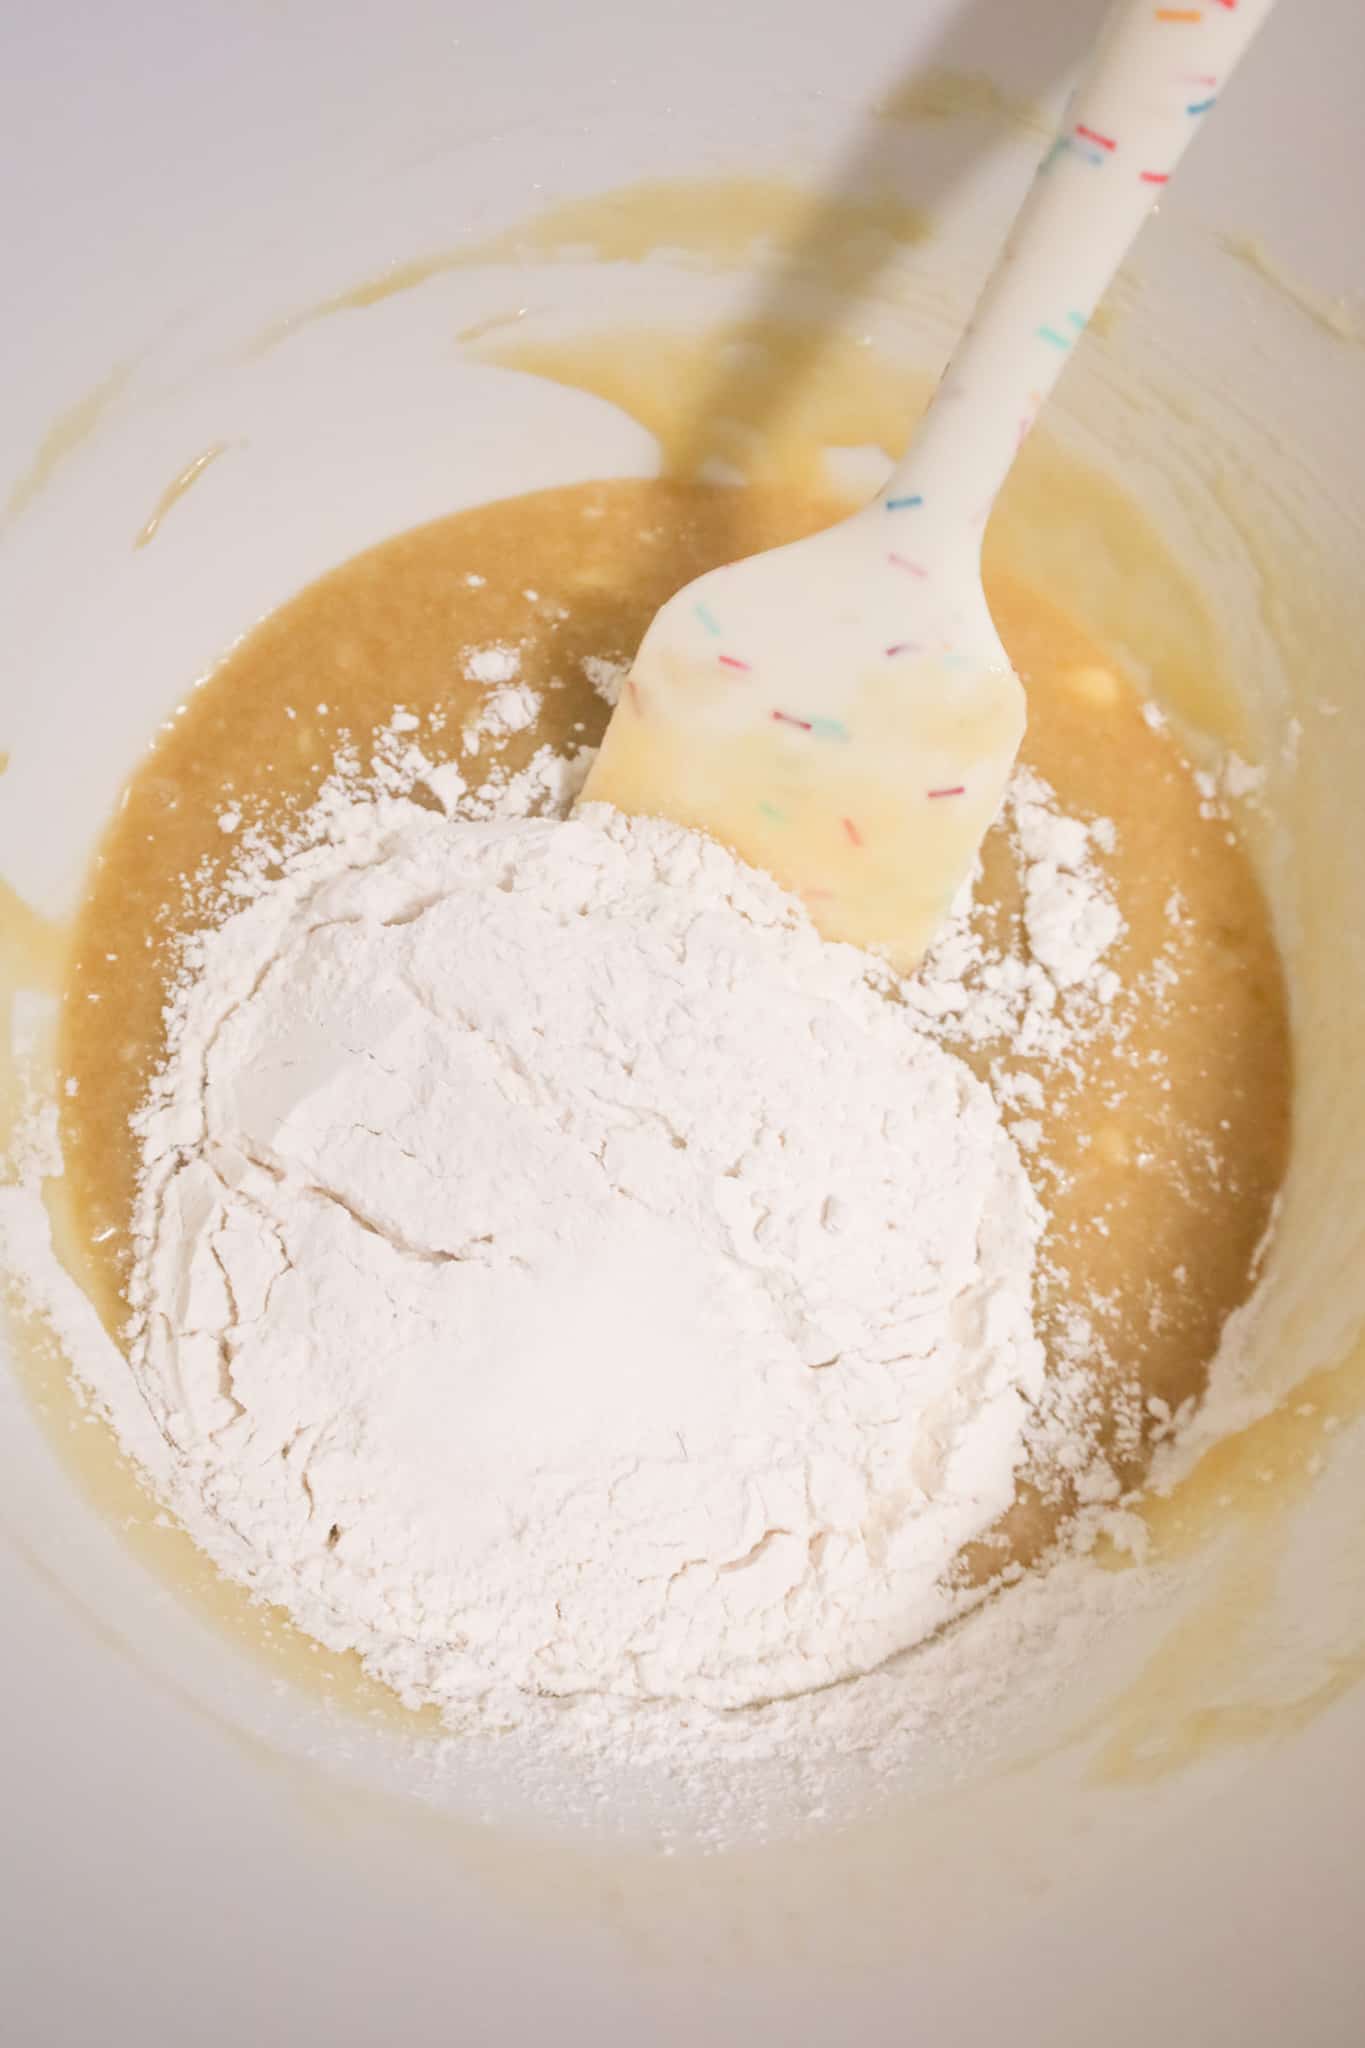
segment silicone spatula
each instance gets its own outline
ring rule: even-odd
[[[1080,339],[1102,294],[1273,1],[1205,0],[1187,6],[1123,0],[1112,12],[970,322],[903,457],[875,502],[825,532],[708,573],[668,600],[648,628],[582,796],[634,813],[663,816],[706,831],[801,896],[822,934],[882,952],[901,970],[915,965],[946,914],[998,809],[1025,726],[1024,693],[995,630],[981,583],[981,543],[990,510],[1023,441]]]

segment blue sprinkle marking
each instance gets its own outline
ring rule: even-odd
[[[720,636],[721,628],[705,605],[698,603],[695,607],[695,613],[703,625],[706,631],[716,636]]]
[[[767,801],[760,801],[758,807],[761,813],[773,821],[779,823],[786,823],[785,813]]]
[[[1087,324],[1087,317],[1077,309],[1068,313],[1067,318],[1078,331],[1083,331]]]
[[[1051,327],[1044,325],[1037,330],[1038,337],[1063,350],[1069,350],[1071,344],[1069,338],[1059,333]]]
[[[1187,114],[1191,116],[1199,116],[1210,110],[1216,103],[1216,96],[1212,96],[1204,100],[1187,106]]]
[[[848,728],[840,721],[832,718],[816,717],[809,720],[813,736],[824,739],[847,740],[849,736]]]
[[[1073,153],[1094,166],[1102,166],[1109,161],[1108,152],[1092,147],[1073,133],[1056,138],[1039,166],[1039,176],[1049,173],[1060,156],[1067,153]]]
[[[920,507],[923,503],[923,497],[919,493],[886,500],[886,510],[891,511]]]

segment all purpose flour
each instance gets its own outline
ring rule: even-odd
[[[1004,813],[1030,915],[995,946],[977,936],[965,904],[897,1008],[863,983],[855,959],[821,947],[768,885],[682,834],[584,825],[557,836],[588,762],[541,747],[515,775],[494,762],[479,789],[423,752],[414,717],[398,709],[367,772],[349,755],[288,844],[233,812],[234,868],[191,898],[214,931],[190,947],[172,1018],[175,1055],[145,1116],[137,1377],[53,1252],[42,1187],[61,1167],[52,1104],[37,1112],[0,1199],[0,1257],[155,1490],[222,1565],[332,1644],[356,1644],[408,1700],[439,1699],[447,1736],[401,1735],[413,1782],[464,1811],[573,1816],[719,1844],[877,1805],[899,1782],[975,1769],[1012,1728],[1037,1738],[1114,1621],[1163,1612],[1174,1590],[1154,1569],[1099,1572],[1082,1552],[1097,1531],[1136,1543],[1095,1436],[1088,1357],[1053,1356],[1040,1400],[1029,1292],[1046,1264],[1037,1215],[991,1101],[944,1048],[988,1049],[992,1093],[1018,1145],[1032,1145],[1042,1087],[1013,1057],[1029,1051],[1050,1086],[1074,1086],[1077,1048],[1124,1025],[1104,951],[1119,929],[1101,865],[1112,827],[1068,819],[1039,778],[1020,772]],[[935,1586],[936,1565],[1010,1494],[1022,1435],[1032,1458],[1084,1482],[1074,1552],[985,1603],[972,1586]],[[720,1301],[752,1318],[728,1387],[688,1345],[716,1331]],[[929,1352],[936,1329],[969,1375],[955,1415]],[[516,1357],[489,1336],[493,1294],[522,1297]],[[705,1226],[676,1261],[667,1216],[681,1200]],[[400,980],[342,975],[374,943]],[[857,1329],[831,1329],[830,1305],[856,1279]],[[858,1243],[838,1205],[860,1188],[870,1232]],[[545,1167],[582,1198],[547,1217]],[[575,932],[597,965],[550,971]],[[353,1324],[358,1270],[372,1274],[363,1342]],[[725,1009],[727,1039],[706,1052],[697,1023]],[[442,1334],[429,1310],[463,1294],[462,1322]],[[502,1206],[471,1229],[481,1175]],[[512,1253],[539,1267],[540,1287],[517,1289]],[[908,1337],[893,1357],[876,1340],[900,1316]],[[804,1691],[819,1667],[867,1674]],[[459,1089],[468,1127],[438,1137]],[[913,1099],[911,1139],[882,1120]],[[312,1016],[285,986],[306,965]],[[445,1046],[426,1083],[413,1081],[437,1036]],[[908,1450],[901,1470],[876,1455],[892,1437]],[[641,1469],[602,1489],[611,1458]],[[983,1369],[991,1317],[1002,1349]],[[349,1721],[323,1740],[352,1748]]]
[[[1040,1212],[990,1092],[867,980],[865,958],[824,944],[776,887],[695,834],[598,810],[575,818],[458,822],[410,807],[365,803],[340,811],[326,843],[294,857],[259,897],[196,942],[174,1009],[170,1060],[141,1123],[146,1169],[136,1221],[133,1371],[171,1452],[162,1490],[203,1549],[331,1647],[353,1647],[408,1702],[585,1696],[739,1709],[865,1674],[931,1633],[954,1609],[943,1571],[1009,1505],[1045,1363],[1031,1313]]]

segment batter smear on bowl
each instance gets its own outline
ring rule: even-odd
[[[84,916],[66,1005],[64,1155],[98,1290],[167,1450],[153,1483],[218,1564],[333,1648],[352,1648],[409,1703],[510,1712],[572,1696],[735,1713],[878,1671],[1140,1483],[1152,1448],[1200,1391],[1229,1313],[1248,1296],[1287,1147],[1289,1067],[1284,991],[1265,906],[1217,785],[1193,770],[1164,721],[1072,622],[998,575],[991,608],[1030,699],[1025,753],[971,889],[919,972],[902,983],[869,957],[819,940],[796,901],[709,839],[591,805],[564,823],[642,628],[665,595],[705,568],[824,525],[838,508],[782,493],[645,481],[580,486],[480,508],[395,539],[323,579],[255,631],[166,728],[109,830]]]

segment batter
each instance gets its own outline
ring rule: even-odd
[[[346,735],[365,754],[398,705],[421,724],[425,753],[456,760],[472,783],[492,765],[515,773],[539,747],[595,744],[608,712],[592,681],[628,660],[657,605],[703,570],[826,525],[846,508],[809,495],[649,480],[579,486],[482,507],[400,537],[341,567],[262,624],[172,720],[133,781],[102,848],[79,926],[65,1002],[63,1134],[69,1184],[106,1322],[122,1324],[137,1153],[128,1124],[162,1052],[161,1014],[176,936],[193,917],[184,878],[197,876],[201,902],[229,863],[242,821],[278,825],[313,800]],[[1228,1313],[1245,1298],[1287,1156],[1290,1070],[1285,994],[1266,907],[1242,848],[1166,730],[1079,627],[998,570],[988,581],[992,610],[1030,699],[1023,761],[1055,791],[1063,811],[1113,821],[1112,848],[1102,859],[1125,929],[1109,959],[1127,993],[1122,1026],[1079,1044],[1063,1075],[1045,1069],[1026,1163],[1048,1214],[1040,1327],[1058,1377],[1076,1372],[1079,1314],[1107,1455],[1122,1486],[1141,1478],[1153,1440],[1202,1385]],[[1054,1471],[1025,1476],[1014,1511],[963,1568],[981,1578],[1038,1553],[1072,1503]],[[518,681],[543,699],[534,723],[494,731],[470,757],[463,734],[501,685],[471,650],[516,649]],[[975,919],[987,942],[1016,927],[1022,908],[1017,846],[1002,828],[988,839]],[[965,1050],[981,1076],[1028,1073],[1030,1062],[1005,1045],[978,1044]]]

